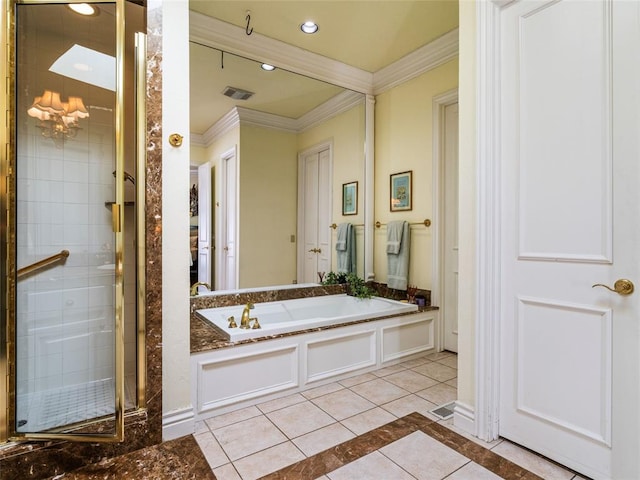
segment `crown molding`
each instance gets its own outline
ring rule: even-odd
[[[266,113],[241,107],[234,107],[238,114],[241,125],[250,125],[273,129],[293,133],[298,133],[297,120],[286,117],[268,113]]]
[[[204,146],[209,146],[220,137],[240,124],[240,119],[237,108],[233,108],[222,117],[201,135]]]
[[[300,117],[297,121],[297,132],[300,133],[307,130],[360,104],[364,104],[365,95],[352,91],[344,91],[325,102],[309,112]]]
[[[206,143],[204,139],[204,135],[195,133],[191,132],[193,133],[190,133],[190,145],[192,146],[203,147],[207,147]]]
[[[335,96],[298,119],[293,119],[273,114],[261,112],[243,107],[234,107],[203,134],[191,134],[191,143],[196,146],[208,146],[237,125],[250,125],[293,133],[301,133],[364,102],[365,95],[351,91],[345,91]]]
[[[276,65],[280,68],[311,77],[362,93],[372,93],[373,74],[344,63],[316,54],[292,45],[267,37],[256,32],[249,36],[246,35],[245,29],[196,12],[190,11],[190,40],[235,54],[251,58],[258,61]]]
[[[457,57],[459,50],[459,30],[456,28],[391,64],[379,70],[373,74],[373,94],[377,95],[401,84],[439,66]]]

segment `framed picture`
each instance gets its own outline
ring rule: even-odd
[[[358,193],[358,181],[343,184],[342,195],[342,215],[357,215]]]
[[[407,211],[412,210],[412,171],[408,171],[390,175],[390,211]]]

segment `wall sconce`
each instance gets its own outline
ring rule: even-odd
[[[43,137],[52,139],[57,148],[61,148],[67,138],[74,138],[80,128],[79,123],[79,118],[88,118],[89,114],[85,107],[81,97],[70,96],[67,102],[62,102],[59,93],[49,90],[45,90],[42,96],[35,97],[34,102],[27,112],[31,116],[39,120],[37,127],[41,129],[41,133]]]

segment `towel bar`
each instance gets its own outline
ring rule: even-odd
[[[409,223],[409,225],[423,225],[426,227],[432,226],[431,225],[431,221],[430,219],[426,219],[422,222],[417,222]],[[376,220],[376,222],[375,224],[376,228],[380,228],[382,226],[387,225]]]

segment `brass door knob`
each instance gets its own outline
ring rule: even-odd
[[[183,136],[177,133],[174,133],[169,136],[169,144],[175,147],[180,147],[182,144],[183,140]]]
[[[321,253],[321,249],[317,248],[313,248],[308,251],[311,253]]]
[[[614,289],[604,284],[596,284],[592,285],[592,288],[597,287],[603,287],[613,292],[617,293],[621,295],[629,295],[634,292],[634,283],[627,279],[618,279],[614,284]]]

